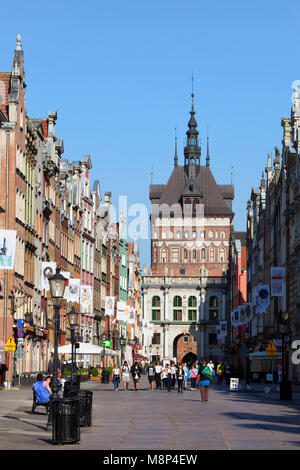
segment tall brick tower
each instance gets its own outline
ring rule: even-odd
[[[144,318],[153,322],[156,328],[155,345],[156,352],[154,359],[173,358],[179,362],[183,360],[191,361],[205,357],[217,360],[224,357],[222,345],[217,340],[216,327],[227,318],[226,304],[227,284],[225,273],[228,265],[230,231],[233,222],[232,201],[234,197],[234,189],[232,185],[223,185],[217,184],[210,168],[209,142],[207,138],[207,150],[205,166],[200,164],[201,150],[194,107],[194,93],[192,93],[192,103],[188,125],[183,165],[178,165],[177,138],[175,137],[174,167],[167,183],[162,185],[151,184],[149,194],[151,202],[151,272],[143,278],[144,310]]]

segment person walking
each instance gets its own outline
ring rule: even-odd
[[[224,365],[222,361],[220,361],[220,362],[217,366],[217,373],[218,379],[217,383],[220,385],[222,384],[224,373]]]
[[[176,372],[178,387],[178,393],[183,393],[183,389],[184,377],[185,377],[183,368],[182,364],[180,364]]]
[[[168,392],[171,392],[172,384],[172,373],[170,364],[167,364],[166,367],[166,372],[167,376],[166,380],[167,388]]]
[[[120,368],[116,365],[113,369],[113,376],[114,390],[116,393],[119,389],[120,380],[121,372]]]
[[[137,391],[139,386],[139,380],[141,376],[141,370],[137,362],[134,362],[136,363],[132,366],[131,371],[132,376],[135,390]]]
[[[184,371],[184,386],[183,384],[185,391],[187,388],[187,383],[189,376],[189,369],[187,363],[184,363],[183,369]]]
[[[192,391],[196,390],[197,386],[197,381],[198,369],[195,364],[194,364],[191,369],[190,374],[191,382],[191,386],[190,390]]]
[[[128,390],[130,373],[130,368],[127,361],[125,361],[123,366],[122,367],[122,371],[123,387],[123,391]]]
[[[150,388],[150,391],[153,391],[153,386],[155,378],[155,369],[152,362],[151,362],[149,367],[147,368],[146,373],[147,374]]]
[[[163,389],[166,390],[167,388],[167,376],[166,367],[162,367],[161,372],[161,381],[163,385]]]
[[[213,376],[212,373],[211,368],[207,365],[207,361],[203,359],[202,364],[203,365],[199,368],[200,382],[200,391],[202,400],[202,404],[208,401],[209,387],[212,381]]]
[[[160,363],[161,362],[157,362],[156,366],[155,367],[155,375],[156,385],[156,389],[161,389],[161,377],[162,367]]]
[[[176,379],[176,366],[174,361],[171,361],[170,366],[171,366],[172,380],[172,386],[171,384],[172,389],[175,389]]]

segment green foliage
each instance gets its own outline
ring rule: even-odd
[[[94,376],[92,377],[96,377],[100,374],[99,373],[97,368],[93,368],[91,371],[90,375]]]
[[[70,377],[71,375],[71,370],[69,370],[65,368],[65,369],[62,370],[62,375],[66,377]]]

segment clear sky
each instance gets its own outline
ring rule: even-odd
[[[82,154],[89,153],[92,159],[92,179],[99,179],[103,196],[106,191],[111,191],[116,207],[120,196],[128,196],[128,206],[135,203],[150,205],[148,197],[152,171],[154,183],[166,184],[173,167],[174,143],[174,128],[177,127],[179,164],[183,164],[183,148],[191,104],[191,78],[194,74],[195,109],[202,146],[202,165],[205,161],[207,129],[210,137],[211,168],[218,184],[230,184],[233,165],[235,230],[245,230],[247,202],[253,186],[259,186],[262,171],[265,167],[268,151],[274,158],[274,146],[281,148],[282,133],[281,116],[290,114],[293,81],[300,80],[298,48],[299,36],[298,29],[300,2],[221,0],[211,2],[199,0],[84,0],[71,0],[44,2],[15,0],[1,5],[1,21],[0,71],[10,71],[17,34],[21,34],[24,53],[27,90],[27,112],[30,117],[46,117],[49,110],[56,109],[58,114],[56,134],[64,139],[65,157],[71,161],[80,159]],[[144,241],[140,243],[142,263],[150,263],[150,244]]]

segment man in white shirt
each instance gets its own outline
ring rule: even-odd
[[[158,361],[155,367],[155,375],[156,385],[156,389],[161,389],[161,375],[162,367],[159,362]]]

